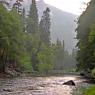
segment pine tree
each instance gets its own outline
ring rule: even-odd
[[[22,20],[24,27],[24,32],[26,32],[26,16],[25,11],[26,13],[25,8],[23,8],[21,16],[22,16]]]
[[[36,5],[36,1],[34,0],[32,0],[32,3],[30,7],[29,17],[28,21],[27,30],[28,33],[34,33],[38,32],[38,11]]]
[[[43,15],[41,19],[39,27],[40,31],[40,35],[41,41],[48,45],[50,45],[50,24],[51,26],[50,17],[50,10],[51,9],[47,8],[46,9],[43,13]]]
[[[30,39],[32,40],[30,40],[26,43],[30,43],[27,45],[27,50],[30,54],[31,58],[31,63],[33,67],[33,70],[36,71],[37,71],[37,63],[38,65],[37,55],[39,51],[39,45],[40,47],[39,43],[40,45],[39,41],[39,37],[38,33],[39,35],[38,28],[38,15],[37,10],[38,12],[36,5],[36,1],[34,0],[32,0],[32,5],[31,3],[29,15],[27,21],[26,30],[28,35],[30,35]]]
[[[22,14],[22,9],[23,11],[21,2],[23,2],[23,0],[16,0],[16,1],[13,6],[15,9],[16,7],[17,13]]]
[[[62,45],[61,42],[57,37],[56,45],[59,47],[63,46]]]

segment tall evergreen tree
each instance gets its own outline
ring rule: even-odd
[[[23,10],[21,2],[23,2],[23,0],[16,0],[16,1],[13,6],[15,9],[16,7],[17,13],[22,14],[22,10]]]
[[[48,45],[50,45],[50,24],[51,26],[50,17],[50,10],[51,9],[47,8],[46,9],[43,13],[43,15],[40,22],[39,29],[40,31],[40,35],[41,41]]]
[[[26,13],[25,8],[23,8],[21,16],[22,17],[22,21],[24,26],[24,32],[26,32],[26,16],[25,11]]]
[[[56,44],[55,55],[54,66],[54,70],[62,70],[64,65],[63,62],[64,64],[64,47],[60,40],[58,39],[57,38]],[[64,41],[63,40],[63,42],[64,42]]]
[[[39,43],[40,45],[39,40],[40,42],[39,38],[39,34],[38,29],[39,31],[38,26],[38,14],[37,10],[38,12],[36,5],[36,1],[34,0],[32,0],[32,5],[31,3],[29,15],[27,19],[27,23],[26,28],[27,33],[29,36],[29,38],[27,39],[29,39],[27,43],[28,43],[27,46],[27,50],[30,54],[31,58],[31,61],[33,68],[34,71],[37,71],[37,63],[38,65],[37,55],[39,51]]]
[[[27,27],[27,32],[31,33],[35,33],[38,32],[38,11],[36,5],[36,1],[34,0],[32,0],[32,3],[30,7],[29,17]]]

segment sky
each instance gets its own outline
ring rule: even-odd
[[[64,11],[69,12],[73,14],[80,15],[82,12],[86,7],[87,6],[83,3],[85,2],[86,3],[90,1],[91,0],[44,0],[46,4],[52,5],[53,6]],[[25,4],[29,4],[30,1],[31,3],[31,0],[24,0],[25,2]],[[38,1],[40,0],[35,0]]]
[[[44,0],[45,3],[55,7],[62,10],[73,14],[80,15],[82,12],[86,7],[87,6],[83,3],[86,2],[86,3],[90,1],[91,0]],[[24,0],[25,2],[24,1],[25,6],[27,6],[28,7],[31,1],[32,0]],[[10,0],[16,2],[15,1],[17,0],[12,0]],[[35,0],[38,1],[40,0]],[[6,1],[10,1],[8,0]]]
[[[46,3],[51,5],[64,11],[68,12],[79,15],[80,13],[81,15],[81,11],[82,12],[85,7],[86,9],[86,5],[83,3],[86,2],[86,3],[90,1],[91,0],[44,0],[45,2]]]

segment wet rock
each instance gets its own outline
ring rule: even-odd
[[[64,85],[75,86],[75,82],[72,80],[70,80],[64,83],[62,84]]]
[[[9,74],[9,77],[14,77],[18,75],[18,73],[13,69],[7,67],[5,70],[5,72],[8,76]]]
[[[3,91],[10,92],[14,91],[11,89],[3,89]]]

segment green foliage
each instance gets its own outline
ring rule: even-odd
[[[39,60],[37,59],[37,55],[40,50],[40,45],[41,41],[40,43],[39,30],[39,29],[38,25],[39,27],[38,23],[39,19],[38,21],[38,12],[37,14],[38,11],[36,5],[36,1],[34,0],[32,0],[32,3],[30,7],[29,15],[27,19],[26,29],[27,33],[27,37],[26,46],[27,51],[30,55],[31,57],[31,63],[33,67],[34,72],[35,71],[38,71],[37,66]]]
[[[49,69],[50,71],[52,66],[51,64],[43,63],[45,64],[41,63],[43,64],[38,64],[38,71],[43,74],[45,74],[49,73]]]
[[[91,43],[95,41],[95,24],[91,25],[91,30],[89,34],[89,42]]]
[[[89,88],[85,91],[84,95],[95,95],[95,86],[93,86]]]
[[[21,54],[18,58],[18,65],[17,63],[18,67],[20,67],[22,71],[32,71],[31,59],[29,55],[27,54],[23,54],[22,52],[22,56]]]
[[[62,70],[64,66],[64,57],[65,51],[64,53],[65,50],[63,45],[62,45],[60,40],[58,38],[55,46],[54,56],[55,54],[54,59],[54,69],[57,70]]]
[[[88,88],[81,86],[79,87],[73,91],[73,95],[84,95],[84,91]]]
[[[50,25],[51,27],[50,18],[50,10],[48,7],[43,13],[43,15],[40,22],[39,23],[36,5],[36,1],[34,0],[32,0],[32,4],[30,8],[29,16],[26,19],[25,16],[25,11],[24,9],[22,14],[18,12],[19,6],[18,7],[17,11],[14,7],[12,10],[8,11],[4,6],[0,4],[0,70],[2,69],[3,73],[4,72],[6,67],[9,67],[10,64],[14,66],[14,63],[16,67],[13,69],[18,68],[19,68],[23,71],[28,71],[26,72],[35,71],[33,72],[38,71],[42,73],[50,73],[48,72],[58,66],[62,69],[63,69],[63,65],[64,49],[64,41],[62,45],[60,40],[57,40],[57,43],[51,45],[50,38]],[[26,22],[27,19],[27,24]],[[37,24],[40,23],[39,25]]]
[[[28,60],[30,60],[26,57],[26,58],[24,57],[27,56],[25,45],[25,33],[23,31],[23,26],[24,28],[21,18],[22,17],[18,14],[16,12],[14,9],[10,11],[9,11],[6,9],[1,5],[0,6],[1,15],[0,17],[1,21],[0,22],[0,64],[2,64],[1,68],[0,69],[3,69],[4,72],[6,65],[7,67],[10,63],[14,64],[15,63],[21,65],[23,62],[23,65],[24,63],[23,68],[28,68],[25,66],[29,64]],[[25,60],[22,61],[23,58],[25,58]]]
[[[94,25],[95,21],[95,14],[94,9],[95,11],[95,5],[94,0],[91,0],[91,1],[88,6],[87,8],[80,17],[78,22],[78,26],[76,30],[77,30],[77,35],[78,43],[77,45],[78,49],[77,58],[78,62],[77,66],[79,70],[83,70],[89,72],[91,72],[95,67],[95,57],[94,52],[95,54],[95,48],[94,50],[95,46],[94,44],[95,42],[95,23]]]
[[[41,47],[41,51],[38,53],[38,57],[37,55],[39,61],[38,68],[38,69],[41,73],[42,71],[47,72],[52,69],[53,65],[53,52],[51,47],[47,47],[44,43]]]
[[[93,70],[92,68],[91,74],[94,79],[95,77],[95,67]]]

